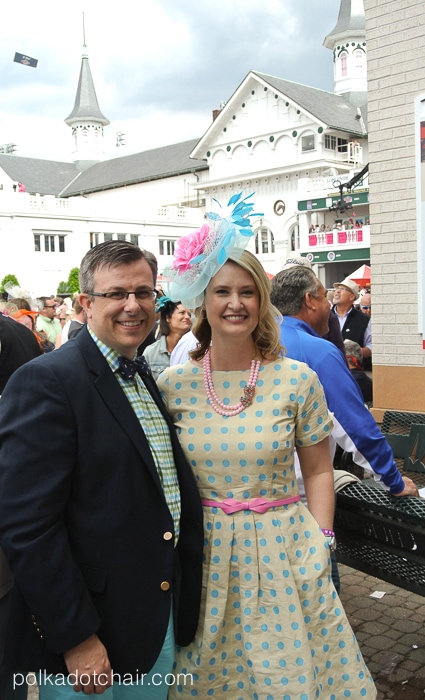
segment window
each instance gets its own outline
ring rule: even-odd
[[[297,222],[290,230],[289,235],[291,252],[294,252],[295,250],[299,250],[300,246],[299,226]]]
[[[357,50],[355,53],[355,62],[356,74],[359,76],[363,76],[364,60],[365,53],[361,50]]]
[[[45,235],[44,238],[44,248],[45,252],[55,252],[55,236],[51,235]]]
[[[103,238],[104,236],[104,242],[113,240],[113,234],[111,233],[104,233]]]
[[[126,235],[124,234],[117,234],[117,240],[120,241],[125,241],[126,239]]]
[[[341,76],[343,77],[347,77],[347,60],[348,56],[346,52],[343,52],[340,57],[341,65]]]
[[[274,237],[272,232],[267,228],[261,228],[257,233],[255,239],[255,252],[258,254],[266,254],[275,252]]]
[[[336,136],[328,134],[325,134],[325,143],[324,145],[325,149],[332,150],[336,151]]]
[[[139,245],[139,236],[136,234],[130,234],[130,242],[134,244]]]
[[[159,242],[159,254],[162,255],[173,255],[174,253],[175,245],[176,241],[172,239],[160,239]]]
[[[43,251],[48,253],[57,252],[65,252],[65,242],[66,236],[62,234],[48,234],[34,233],[34,251],[39,252]]]
[[[302,152],[311,151],[309,150],[314,150],[315,146],[315,139],[314,135],[309,135],[307,136],[303,136],[301,140],[302,146]]]
[[[348,151],[348,140],[346,139],[338,138],[337,141],[337,148],[338,152],[343,153],[347,153]]]
[[[90,248],[92,248],[97,245],[99,244],[99,233],[95,233],[91,232],[90,235]]]

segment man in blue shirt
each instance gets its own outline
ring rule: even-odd
[[[360,390],[351,375],[345,360],[333,344],[321,337],[327,332],[330,307],[324,286],[310,268],[297,264],[276,274],[272,281],[271,301],[282,314],[281,339],[289,357],[306,362],[317,374],[323,386],[329,409],[334,413],[334,428],[332,434],[337,444],[353,455],[354,462],[369,472],[395,496],[418,496],[418,491],[413,481],[399,472],[390,447],[369,410],[365,407]]]

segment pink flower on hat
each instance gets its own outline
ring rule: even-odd
[[[208,224],[204,224],[199,230],[181,238],[177,242],[174,255],[174,259],[172,264],[172,268],[178,270],[180,273],[188,270],[191,266],[191,261],[203,252],[205,241],[208,236],[210,229]]]

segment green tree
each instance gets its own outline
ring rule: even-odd
[[[79,276],[78,278],[79,271],[79,267],[75,267],[71,269],[71,270],[68,277],[68,286],[72,294],[76,293],[80,291],[79,286]]]
[[[5,287],[7,284],[11,284],[18,287],[20,286],[18,281],[15,275],[11,274],[7,274],[0,283],[0,293],[4,294],[5,290],[6,292]]]
[[[79,281],[78,276],[79,268],[74,266],[70,271],[67,282],[63,281],[59,282],[57,289],[57,294],[67,294],[71,296],[79,291]]]

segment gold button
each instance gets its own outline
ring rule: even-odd
[[[167,541],[171,540],[173,537],[173,533],[168,531],[163,534],[163,539]]]
[[[163,581],[160,585],[161,590],[166,591],[168,591],[170,588],[170,583],[167,581]]]

